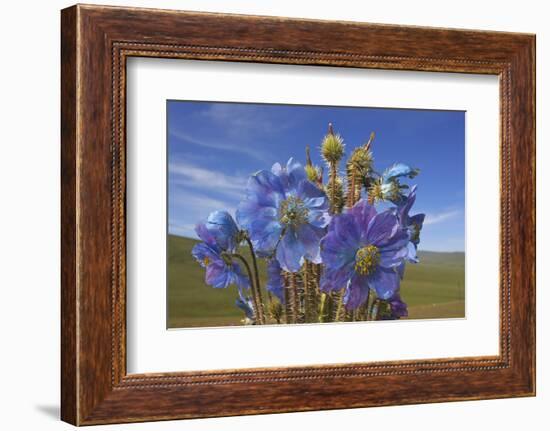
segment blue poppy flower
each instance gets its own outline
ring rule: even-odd
[[[251,176],[248,181],[246,198],[238,205],[237,218],[239,225],[246,229],[258,255],[265,257],[275,256],[284,271],[295,272],[299,270],[305,259],[315,263],[321,263],[319,243],[325,232],[330,219],[328,198],[324,192],[307,179],[304,167],[290,158],[285,168],[276,162],[271,171],[263,170]]]
[[[239,297],[236,301],[236,306],[240,309],[245,313],[245,322],[251,324],[255,324],[255,314],[252,299],[249,297],[245,296],[243,292],[239,288]]]
[[[425,217],[425,214],[417,214],[413,216],[409,216],[409,212],[415,202],[417,185],[411,187],[411,191],[403,203],[397,209],[397,215],[401,225],[409,234],[409,240],[410,238],[408,249],[409,249],[408,260],[414,263],[418,263],[417,250],[420,239],[420,232],[422,228]]]
[[[328,232],[321,242],[321,254],[325,269],[321,279],[321,289],[326,292],[346,288],[346,295],[344,301],[348,309],[355,309],[365,302],[368,296],[369,289],[374,290],[379,298],[386,300],[390,298],[399,290],[400,278],[396,268],[403,262],[407,255],[407,244],[409,236],[406,230],[402,228],[395,214],[390,210],[379,213],[364,200],[360,200],[357,204],[345,213],[334,216],[328,228]]]
[[[406,195],[402,192],[409,187],[400,183],[399,178],[404,177],[413,178],[417,175],[419,171],[403,163],[397,163],[385,170],[376,183],[371,188],[370,192],[376,200],[386,200],[398,205],[402,204],[406,197]]]
[[[240,265],[231,259],[231,254],[236,246],[238,230],[235,223],[229,214],[224,212],[215,212],[210,215],[206,224],[202,223],[198,224],[195,228],[196,233],[203,242],[197,244],[193,247],[192,252],[193,257],[206,269],[205,282],[209,285],[216,288],[227,288],[230,284],[235,284],[240,287],[248,288],[250,284],[249,279],[243,274]]]
[[[383,183],[388,183],[396,180],[401,177],[407,177],[411,179],[415,177],[419,173],[418,169],[412,168],[406,164],[400,163],[396,163],[384,171],[381,178]]]
[[[284,297],[284,282],[282,274],[282,269],[277,259],[270,259],[267,265],[267,273],[268,279],[266,287],[268,291],[277,297],[282,304],[286,303],[285,302]]]
[[[239,228],[231,215],[226,211],[213,211],[208,217],[206,223],[206,227],[213,237],[218,245],[224,250],[232,252],[235,251],[239,241]]]

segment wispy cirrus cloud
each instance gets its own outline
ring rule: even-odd
[[[208,125],[202,132],[184,130],[181,125],[171,124],[169,130],[169,135],[173,138],[182,142],[208,149],[232,152],[264,162],[269,162],[273,159],[272,148],[261,146],[266,136],[274,137],[283,134],[298,121],[297,114],[291,116],[286,113],[273,111],[268,105],[264,106],[252,104],[224,103],[205,104],[206,108],[194,113],[189,119],[191,126],[195,124]]]
[[[431,225],[441,223],[448,220],[453,219],[459,216],[463,212],[459,210],[450,210],[437,213],[427,213],[425,218],[424,225]]]
[[[203,217],[205,216],[204,212],[212,211],[218,209],[232,208],[235,204],[230,200],[213,198],[209,196],[202,194],[201,191],[193,192],[187,191],[182,193],[178,193],[173,196],[170,196],[170,205],[185,207],[190,212],[199,212]]]
[[[177,161],[169,162],[168,170],[170,177],[170,185],[181,185],[190,190],[195,190],[216,192],[217,194],[239,198],[243,197],[244,192],[247,180],[247,176],[233,175],[228,175],[221,172],[218,172],[185,162]]]
[[[260,149],[258,144],[255,148],[251,145],[243,145],[243,143],[235,139],[214,139],[198,138],[188,133],[186,133],[176,128],[170,128],[169,132],[170,136],[180,141],[190,144],[209,149],[233,152],[257,159],[263,162],[269,159]]]
[[[180,236],[191,238],[198,238],[195,232],[195,225],[187,223],[179,224],[176,222],[170,222],[168,230],[170,234],[174,234]]]
[[[248,104],[222,103],[209,105],[208,109],[201,112],[200,115],[215,123],[218,127],[222,127],[227,134],[238,136],[250,137],[253,135],[261,135],[277,133],[287,129],[293,119],[286,116],[274,115],[273,111],[266,111],[266,107]]]
[[[169,219],[168,228],[170,233],[191,238],[197,238],[195,231],[195,224],[206,219],[211,212],[218,210],[224,210],[229,212],[234,216],[236,207],[236,200],[217,199],[204,194],[199,191],[186,191],[174,194],[169,197]]]

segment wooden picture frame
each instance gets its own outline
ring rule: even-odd
[[[233,15],[77,5],[62,11],[61,41],[62,173],[62,234],[61,417],[65,422],[81,425],[360,407],[526,396],[535,395],[535,35]],[[454,72],[498,75],[500,79],[501,214],[500,219],[500,355],[492,357],[469,357],[338,365],[128,375],[126,371],[125,246],[125,135],[126,59],[133,56],[330,66],[400,70]]]

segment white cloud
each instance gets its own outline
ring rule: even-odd
[[[233,206],[227,201],[220,199],[211,198],[207,196],[187,192],[175,194],[174,196],[170,196],[170,204],[179,205],[185,207],[187,212],[200,212],[227,209],[229,205]]]
[[[261,161],[265,161],[267,159],[264,153],[247,145],[243,145],[243,142],[240,142],[235,139],[229,139],[211,140],[199,139],[189,134],[173,128],[170,128],[169,133],[171,136],[188,143],[206,148],[217,150],[229,151],[238,153],[249,156]]]
[[[236,152],[256,159],[266,163],[272,159],[272,149],[262,146],[261,142],[267,136],[274,136],[279,135],[298,120],[296,112],[293,116],[273,110],[266,110],[266,106],[250,104],[230,103],[214,103],[208,105],[206,109],[199,111],[195,115],[201,117],[196,120],[202,123],[207,122],[215,134],[206,139],[197,136],[180,129],[175,125],[171,125],[169,132],[171,136],[188,143],[206,148]]]
[[[197,238],[194,229],[195,223],[205,220],[211,212],[218,210],[225,210],[234,216],[237,205],[245,195],[247,175],[229,175],[201,167],[188,162],[172,161],[168,167],[170,177],[169,182],[170,187],[169,200],[169,229],[170,233],[188,237]]]
[[[195,226],[196,225],[190,224],[181,224],[169,223],[169,232],[170,234],[174,234],[180,236],[191,238],[197,238],[197,236],[194,230]]]
[[[170,184],[183,185],[188,189],[209,190],[220,194],[227,195],[238,198],[244,197],[247,176],[229,175],[203,168],[198,166],[183,162],[174,162],[169,162],[168,173],[176,177],[170,180]]]
[[[425,218],[424,225],[431,225],[443,222],[450,219],[454,218],[461,214],[461,210],[448,210],[450,211],[445,211],[440,213],[430,214],[428,213]]]
[[[215,122],[224,129],[225,133],[235,136],[248,136],[252,134],[259,133],[265,134],[274,132],[281,129],[284,124],[282,121],[278,122],[274,120],[274,114],[267,115],[255,105],[226,103],[218,103],[209,105],[207,110],[201,112],[201,115],[205,116],[210,120]]]
[[[187,237],[197,238],[194,228],[196,223],[200,222],[204,222],[210,213],[217,210],[223,210],[228,211],[231,215],[235,215],[236,206],[235,202],[231,202],[220,199],[213,198],[192,192],[186,191],[170,196],[169,221],[169,233]]]

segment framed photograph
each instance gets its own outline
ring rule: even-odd
[[[81,5],[62,10],[62,384],[61,419],[82,425],[528,396],[535,395],[535,35]]]

